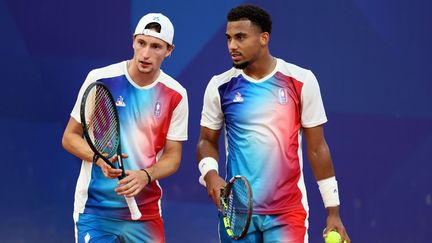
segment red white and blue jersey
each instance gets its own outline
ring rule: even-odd
[[[83,93],[90,84],[96,81],[104,82],[114,97],[119,115],[122,152],[130,156],[123,161],[125,170],[136,170],[149,167],[156,163],[163,152],[166,140],[182,141],[187,140],[188,104],[186,90],[176,81],[161,70],[158,78],[150,85],[141,87],[134,83],[127,71],[127,62],[125,61],[102,68],[93,70],[88,75],[80,91],[71,115],[76,121],[80,123],[80,105]],[[99,167],[90,162],[83,161],[76,188],[75,196],[74,215],[85,213],[126,220],[130,219],[130,213],[124,197],[117,195],[114,189],[118,187],[116,179],[107,179]],[[160,202],[162,194],[162,189],[157,181],[153,181],[142,190],[135,198],[142,214],[142,220],[153,219],[161,217],[161,209]]]
[[[227,160],[227,180],[235,175],[243,175],[250,181],[254,199],[254,214],[277,214],[299,209],[308,210],[307,201],[302,169],[303,165],[302,152],[302,128],[315,127],[327,121],[318,83],[312,72],[277,58],[277,64],[273,72],[258,81],[249,77],[241,70],[233,68],[219,75],[213,77],[206,88],[201,121],[201,126],[216,130],[225,127],[225,136]]]

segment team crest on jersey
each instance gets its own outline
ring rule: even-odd
[[[278,94],[279,98],[279,103],[282,104],[286,104],[287,102],[287,92],[285,88],[280,88],[278,92],[279,96]]]
[[[126,105],[122,96],[119,96],[116,101],[116,106],[121,107],[125,107]]]
[[[244,99],[241,94],[240,92],[237,92],[233,100],[233,102],[238,103],[240,103],[244,101]]]
[[[154,116],[158,118],[159,117],[160,117],[162,109],[161,104],[159,101],[157,101],[154,108]]]

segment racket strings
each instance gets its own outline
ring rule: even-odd
[[[106,89],[102,88],[96,88],[96,92],[93,93],[92,101],[94,102],[90,103],[89,112],[91,114],[91,119],[89,125],[89,131],[91,139],[97,150],[108,157],[112,157],[115,153],[118,145],[119,140],[118,136],[116,110],[114,104],[111,100],[110,95]]]
[[[229,220],[231,230],[235,236],[240,236],[245,228],[248,216],[249,208],[249,203],[248,205],[249,197],[247,187],[244,181],[239,179],[233,183],[231,192],[228,196],[226,213]]]

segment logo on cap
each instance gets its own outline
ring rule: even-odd
[[[136,29],[135,30],[134,35],[142,34],[152,36],[160,39],[166,42],[170,45],[172,45],[173,41],[174,33],[174,28],[170,20],[165,16],[160,13],[149,13],[141,18],[137,25]],[[146,27],[150,22],[155,22],[161,25],[160,33],[149,29],[146,29]]]

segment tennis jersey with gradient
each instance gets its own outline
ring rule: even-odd
[[[146,87],[140,87],[133,82],[127,71],[127,62],[125,61],[99,69],[91,70],[80,90],[79,94],[71,115],[76,121],[80,123],[80,105],[83,93],[90,83],[97,81],[103,82],[108,88],[114,97],[119,115],[122,152],[129,156],[124,162],[125,170],[136,170],[149,167],[156,163],[163,152],[166,139],[177,141],[187,140],[188,103],[186,90],[176,81],[161,70],[160,74],[156,81]],[[123,196],[118,196],[114,190],[117,186],[118,179],[107,179],[103,174],[101,169],[90,162],[83,161],[75,192],[74,216],[83,213],[93,214],[107,217],[127,220],[131,219],[129,210]],[[162,196],[162,189],[157,181],[153,181],[142,190],[135,198],[142,214],[141,221],[161,217],[160,201]]]
[[[308,211],[307,201],[302,169],[302,127],[313,127],[327,122],[318,83],[312,72],[277,58],[277,64],[274,70],[267,76],[259,80],[249,77],[241,70],[233,68],[211,79],[205,91],[204,102],[201,121],[201,126],[216,130],[220,129],[225,125],[225,136],[227,160],[227,180],[235,175],[243,175],[249,180],[252,188],[253,196],[254,214],[275,214],[284,213],[297,209]]]

